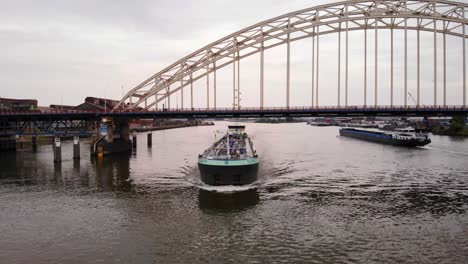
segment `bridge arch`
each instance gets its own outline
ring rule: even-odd
[[[405,31],[405,37],[408,30],[434,32],[434,40],[438,34],[447,35],[463,38],[463,105],[466,106],[466,52],[465,43],[468,33],[465,28],[468,23],[468,4],[453,1],[435,0],[355,0],[322,5],[289,13],[264,21],[231,34],[204,47],[181,59],[150,77],[129,91],[114,109],[134,109],[138,107],[148,110],[175,93],[189,86],[192,100],[190,104],[193,109],[193,82],[206,77],[210,74],[215,74],[214,92],[214,103],[211,107],[216,108],[216,71],[229,65],[233,65],[233,107],[240,107],[239,100],[239,86],[236,90],[236,63],[247,57],[260,53],[261,66],[260,87],[260,108],[263,108],[263,51],[282,45],[287,45],[288,54],[287,61],[286,106],[289,107],[290,81],[289,75],[290,65],[289,51],[291,42],[307,38],[314,38],[317,42],[316,64],[312,62],[317,71],[316,78],[313,82],[311,107],[319,105],[318,69],[319,65],[319,38],[323,35],[361,30],[377,30],[388,29]],[[437,105],[437,82],[434,82],[434,105]],[[376,80],[375,87],[375,106],[377,106],[377,95],[378,89]],[[209,91],[207,86],[207,108],[210,108]],[[407,76],[407,56],[405,56],[405,71]],[[407,89],[407,77],[405,77],[405,94]],[[434,63],[434,72],[437,73],[437,63]],[[393,86],[392,88],[392,106],[393,104]],[[348,94],[346,89],[346,107]],[[367,105],[366,96],[363,104]],[[418,105],[419,103],[419,86],[418,88]],[[405,96],[405,107],[408,101]],[[445,90],[443,101],[445,106]]]

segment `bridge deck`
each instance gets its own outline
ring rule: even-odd
[[[81,111],[77,110],[49,111],[26,111],[20,112],[4,111],[0,112],[0,118],[11,120],[56,120],[65,119],[74,120],[93,119],[103,117],[110,117],[126,119],[161,118],[237,118],[241,117],[245,118],[252,117],[303,117],[326,116],[335,116],[339,117],[348,116],[437,116],[468,115],[468,107],[460,106],[386,106],[349,106],[347,107],[275,107],[253,108],[244,108],[238,109],[228,108],[206,109],[207,108],[151,110],[149,111],[136,109],[134,110],[115,110],[107,112],[101,111]]]

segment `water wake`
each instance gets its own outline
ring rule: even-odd
[[[468,156],[468,153],[463,152],[459,152],[445,149],[430,147],[432,146],[423,146],[419,147],[419,148],[431,150],[435,150],[444,152],[448,153],[461,155]]]
[[[198,184],[200,185],[195,185],[199,188],[208,191],[222,193],[228,193],[243,192],[257,188],[257,184],[253,184],[238,186],[229,185],[227,186],[213,186],[202,184]]]

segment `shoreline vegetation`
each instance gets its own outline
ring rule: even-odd
[[[462,137],[468,137],[468,128],[466,128],[462,131],[458,132],[449,131],[451,130],[447,127],[444,127],[438,126],[434,128],[433,129],[432,133],[435,135],[449,136]]]
[[[447,126],[436,126],[432,129],[432,133],[435,135],[458,136],[456,137],[468,137],[468,127],[465,123],[465,121],[464,117],[458,116],[454,117],[450,120],[450,124]]]

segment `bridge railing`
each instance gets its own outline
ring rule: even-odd
[[[30,110],[20,111],[6,110],[2,110],[1,112],[0,110],[0,115],[6,116],[17,115],[51,115],[70,114],[95,114],[104,113],[104,111],[102,110]]]
[[[212,112],[221,113],[254,112],[302,112],[306,111],[317,112],[326,112],[331,111],[348,112],[364,112],[368,111],[371,112],[375,111],[390,112],[419,111],[417,112],[430,111],[439,111],[443,112],[454,111],[468,111],[468,108],[461,105],[441,106],[397,106],[384,105],[380,106],[326,106],[312,107],[308,106],[298,107],[248,107],[234,108],[230,107],[220,108],[184,108],[162,109],[142,110],[144,109],[120,110],[114,110],[106,112],[102,110],[47,110],[43,111],[39,110],[21,111],[0,111],[0,116],[12,116],[19,115],[24,116],[47,115],[54,115],[87,114],[104,115],[108,114],[143,113],[201,113],[205,112],[214,113]]]
[[[432,111],[450,111],[455,110],[462,111],[467,108],[461,105],[447,106],[396,106],[384,105],[382,106],[328,106],[312,107],[308,106],[298,107],[248,107],[234,108],[230,107],[218,108],[185,108],[163,109],[145,110],[141,109],[125,110],[114,110],[113,113],[145,113],[147,112],[152,113],[156,112],[173,113],[184,112],[182,113],[201,112],[218,112],[222,113],[237,112],[272,112],[276,111],[281,112],[288,112],[317,111],[377,111],[425,111],[423,110]]]

